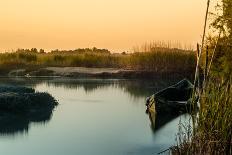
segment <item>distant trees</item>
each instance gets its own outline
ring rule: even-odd
[[[85,53],[89,52],[91,53],[95,53],[110,54],[110,51],[106,49],[99,49],[95,47],[91,48],[80,48],[73,50],[58,50],[60,49],[51,50],[51,53],[56,53],[60,54],[65,53],[63,54],[68,53],[74,53],[72,54],[79,53]],[[16,52],[19,53],[25,52],[26,53],[37,53],[44,54],[46,53],[44,49],[37,50],[39,49],[35,48],[32,48],[30,49],[17,49]]]
[[[32,48],[30,51],[33,53],[38,53],[38,50],[36,48]]]
[[[44,49],[40,49],[39,52],[40,53],[42,54],[45,53]]]
[[[16,52],[21,53],[23,52],[28,53],[38,53],[38,52],[37,48],[32,48],[30,49],[17,49]],[[44,50],[42,49],[39,50],[44,52]]]
[[[95,47],[91,48],[93,49],[89,48],[80,48],[73,50],[61,50],[55,49],[57,50],[52,50],[51,53],[58,53],[60,54],[65,53],[63,54],[68,53],[89,53],[87,52],[92,53],[99,53],[106,54],[110,54],[110,51],[106,49],[99,49]]]

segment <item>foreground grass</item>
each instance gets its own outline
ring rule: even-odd
[[[207,85],[204,90],[200,100],[200,109],[198,117],[194,116],[197,119],[193,131],[190,131],[190,127],[184,127],[185,129],[179,137],[179,145],[172,149],[173,154],[228,154],[232,154],[232,87],[231,83],[232,81],[231,76],[230,78],[217,80],[211,80]]]
[[[5,72],[10,69],[15,68],[21,68],[25,66],[33,67],[31,66],[46,67],[50,66],[59,67],[95,67],[118,68],[138,70],[144,70],[160,72],[173,72],[177,71],[186,72],[192,72],[194,69],[196,60],[195,59],[195,52],[188,50],[184,50],[172,48],[163,48],[159,47],[153,48],[151,47],[148,51],[144,52],[136,52],[129,54],[124,53],[118,54],[112,54],[106,50],[102,50],[94,48],[92,49],[79,49],[71,51],[60,51],[56,50],[49,53],[41,52],[37,52],[37,50],[18,50],[12,53],[0,53],[0,73]]]

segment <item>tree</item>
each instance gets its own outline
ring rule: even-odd
[[[36,53],[39,51],[35,48],[33,48],[32,47],[31,52]]]
[[[220,34],[221,32],[221,36],[218,41],[216,46],[215,56],[213,66],[213,70],[221,73],[230,76],[232,72],[232,0],[223,0],[220,2],[222,3],[217,5],[217,12],[220,12],[220,14],[216,16],[212,23],[211,24],[212,28],[217,30]]]
[[[45,53],[44,49],[40,49],[39,52],[40,53],[42,54]]]

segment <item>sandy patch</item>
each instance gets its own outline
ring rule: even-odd
[[[44,69],[46,69],[52,71],[56,74],[62,75],[66,75],[72,73],[91,74],[95,74],[108,73],[117,73],[121,71],[123,71],[123,70],[112,68],[94,68],[78,67],[48,67]]]

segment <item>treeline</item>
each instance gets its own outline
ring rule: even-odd
[[[95,47],[91,48],[80,48],[73,50],[61,50],[57,49],[55,50],[51,50],[50,53],[62,54],[69,53],[83,53],[87,52],[106,53],[108,53],[109,55],[110,51],[106,49],[99,49]],[[36,53],[45,54],[50,52],[45,52],[45,50],[43,49],[39,49],[39,50],[36,48],[32,48],[30,49],[18,49],[14,52],[19,53],[25,53],[23,52],[30,53]]]

